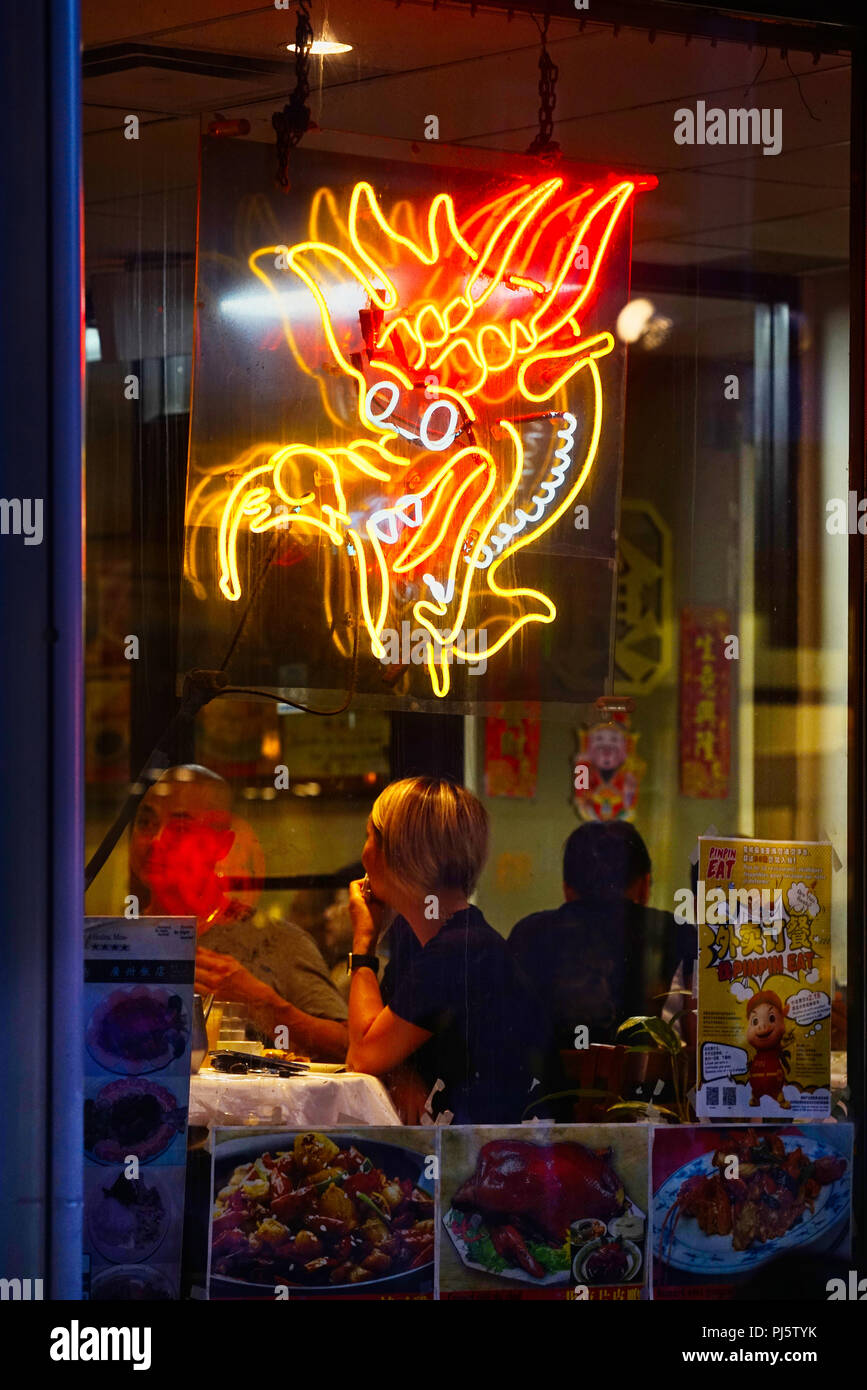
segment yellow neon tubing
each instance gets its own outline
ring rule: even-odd
[[[418,531],[393,567],[395,573],[420,566],[438,547],[445,535],[459,501],[467,489],[478,475],[486,471],[485,465],[481,464],[464,478],[455,491],[449,504],[435,539],[417,556],[411,556],[411,549],[419,537]],[[436,509],[439,502],[439,493],[433,504],[432,511]]]

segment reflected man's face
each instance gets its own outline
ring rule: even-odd
[[[228,791],[223,784],[192,780],[183,782],[161,781],[150,788],[140,804],[131,833],[129,859],[131,872],[154,891],[172,887],[175,891],[188,890],[194,894],[200,891],[213,873],[217,864],[228,854],[234,840],[227,800]]]

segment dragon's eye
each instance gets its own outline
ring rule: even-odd
[[[454,440],[458,429],[459,421],[459,416],[457,408],[450,400],[438,400],[429,405],[422,416],[419,427],[419,438],[424,447],[431,451],[441,451],[450,446]],[[430,434],[430,425],[437,411],[447,411],[450,422],[443,433],[437,437],[432,438]]]
[[[452,401],[444,399],[436,399],[427,406],[416,427],[412,428],[407,420],[392,419],[402,393],[394,381],[381,380],[370,387],[365,395],[363,417],[375,427],[387,427],[414,443],[421,444],[423,448],[431,452],[443,451],[452,445],[458,432],[460,420],[458,409]],[[438,412],[445,412],[447,423],[443,431],[441,420],[438,429],[432,433],[432,426]],[[390,397],[383,408],[377,401],[377,397],[387,392]]]

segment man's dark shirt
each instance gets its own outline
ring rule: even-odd
[[[576,1026],[587,1025],[591,1043],[615,1043],[617,1027],[630,1016],[659,1013],[663,1000],[653,997],[665,993],[688,946],[683,929],[676,926],[673,915],[637,904],[623,897],[566,902],[556,910],[535,913],[516,923],[507,944],[549,1012],[557,1048],[573,1048]]]
[[[440,1080],[445,1084],[432,1101],[432,1114],[452,1110],[455,1124],[505,1123],[521,1121],[524,1110],[541,1091],[534,1079],[543,1086],[550,1031],[541,1004],[500,936],[473,906],[453,915],[423,948],[407,922],[398,917],[389,930],[391,956],[382,981],[383,1000],[397,1016],[434,1034],[409,1060],[431,1088]]]

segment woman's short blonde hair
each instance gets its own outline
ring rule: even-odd
[[[415,777],[395,782],[386,787],[377,799],[371,813],[371,822],[380,839],[385,862],[392,874],[416,889],[433,892],[439,889],[460,890],[467,898],[475,887],[486,860],[488,848],[488,816],[478,798],[464,788],[446,779]]]

